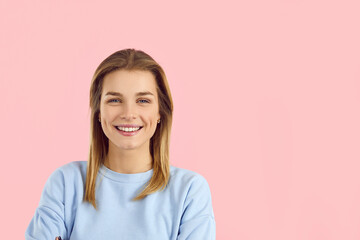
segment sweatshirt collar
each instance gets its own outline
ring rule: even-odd
[[[145,172],[130,174],[119,173],[111,170],[105,166],[103,165],[102,164],[99,170],[99,173],[105,177],[118,182],[122,182],[126,183],[133,182],[144,182],[149,181],[153,174],[153,169],[151,169]]]

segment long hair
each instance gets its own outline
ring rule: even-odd
[[[151,72],[154,76],[156,81],[157,87],[159,110],[161,121],[158,125],[154,134],[150,140],[150,151],[153,161],[153,175],[144,188],[133,200],[138,200],[142,199],[148,195],[165,188],[168,182],[170,174],[169,151],[171,127],[172,123],[173,103],[169,87],[165,73],[159,64],[150,56],[143,51],[132,49],[126,49],[116,52],[107,57],[97,68],[92,79],[90,90],[90,106],[91,110],[90,137],[90,146],[87,170],[84,201],[91,203],[95,209],[97,208],[95,196],[96,180],[99,169],[102,165],[107,155],[109,146],[108,139],[103,132],[101,125],[98,119],[100,111],[100,106],[103,80],[106,75],[114,71],[123,69],[126,70],[142,70]]]

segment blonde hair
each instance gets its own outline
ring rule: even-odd
[[[108,139],[103,132],[100,122],[98,121],[100,110],[100,106],[103,80],[105,76],[111,72],[122,69],[129,70],[142,70],[151,72],[154,76],[157,84],[157,90],[159,102],[159,110],[161,122],[157,127],[155,132],[150,141],[150,153],[153,159],[153,175],[144,188],[133,200],[138,200],[142,199],[148,195],[165,188],[168,182],[170,174],[169,151],[170,137],[172,121],[173,103],[169,87],[165,73],[159,64],[151,57],[143,51],[132,49],[126,49],[116,52],[107,57],[97,68],[92,79],[90,90],[90,106],[91,110],[90,137],[90,146],[87,170],[84,200],[92,204],[96,210],[95,190],[96,186],[96,180],[99,168],[102,166],[108,152]]]

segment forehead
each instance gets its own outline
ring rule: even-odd
[[[157,86],[156,81],[154,75],[150,71],[136,70],[117,70],[110,73],[105,76],[103,80],[102,92],[113,91],[119,92],[126,95],[133,94],[138,92],[142,92],[149,91],[156,95],[156,90]]]

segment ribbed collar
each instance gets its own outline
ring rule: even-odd
[[[128,174],[120,173],[113,171],[106,167],[107,166],[102,165],[99,170],[99,173],[103,175],[105,177],[118,182],[130,183],[133,182],[133,183],[138,182],[144,182],[149,181],[153,174],[153,169],[149,170],[145,172],[132,174]]]

